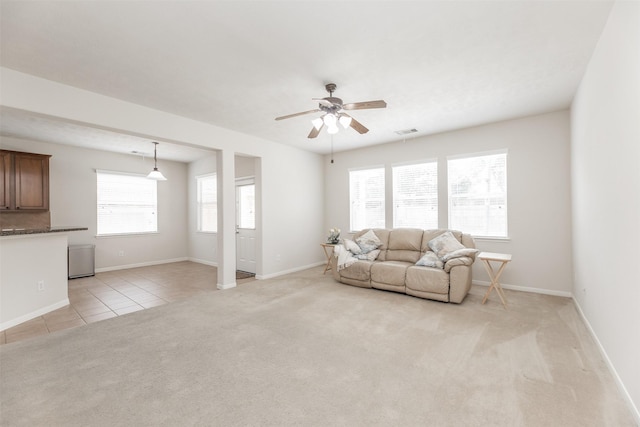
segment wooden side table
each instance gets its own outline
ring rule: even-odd
[[[326,272],[331,270],[331,264],[330,266],[331,259],[332,254],[333,256],[334,247],[336,246],[335,244],[325,243],[321,243],[321,245],[325,254],[327,262],[325,268],[323,272],[323,276]]]
[[[512,258],[512,254],[506,254],[486,252],[482,252],[477,255],[478,259],[482,260],[486,270],[491,280],[490,286],[483,298],[482,303],[483,305],[488,298],[492,290],[495,288],[504,306],[507,307],[506,298],[499,282],[499,279],[503,271]],[[496,273],[490,262],[493,261],[499,262],[501,263]]]

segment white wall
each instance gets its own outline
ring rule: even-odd
[[[262,204],[263,235],[265,242],[263,257],[264,272],[262,277],[271,277],[273,272],[278,274],[316,265],[322,264],[324,257],[320,243],[326,239],[323,232],[324,206],[323,202],[324,186],[322,156],[308,152],[302,152],[293,160],[287,157],[288,149],[285,145],[275,145],[270,151],[270,157],[268,163],[264,157],[261,164],[262,176],[261,190],[257,184],[256,191],[261,193],[257,208]],[[279,223],[281,227],[270,227],[274,223]]]
[[[212,156],[189,163],[188,168],[188,256],[191,260],[211,265],[216,265],[217,237],[216,233],[205,233],[197,231],[197,188],[196,177],[202,175],[213,173],[216,171],[216,155],[212,153]]]
[[[640,267],[637,248],[640,241],[640,2],[618,2],[614,6],[572,105],[572,129],[573,247],[575,263],[574,294],[578,304],[614,368],[636,409],[636,416],[639,423],[640,389]]]
[[[0,331],[11,327],[69,304],[67,280],[67,233],[50,233],[18,236],[0,237]],[[38,282],[42,282],[41,289]]]
[[[219,150],[223,153],[231,152],[260,158],[260,170],[255,173],[260,176],[260,199],[258,203],[262,214],[258,221],[262,229],[258,258],[261,277],[268,277],[323,262],[321,248],[316,244],[325,238],[323,230],[323,179],[322,156],[259,138],[90,92],[0,67],[0,85],[2,89],[2,106],[89,124],[110,130],[143,136],[153,140],[183,143]],[[226,226],[224,231],[233,232],[234,228]],[[224,218],[228,222],[235,218]]]
[[[252,157],[242,156],[237,155],[235,158],[235,174],[236,178],[250,177],[255,176],[255,161],[256,159]]]
[[[349,210],[348,169],[384,165],[388,168],[394,164],[429,159],[438,159],[440,204],[439,209],[440,228],[447,228],[446,156],[508,149],[508,226],[510,239],[506,241],[476,240],[477,248],[486,251],[513,254],[513,260],[505,270],[501,280],[508,286],[569,296],[572,286],[571,228],[569,154],[569,111],[557,112],[487,125],[335,154],[333,165],[326,157],[325,162],[326,183],[325,188],[325,229],[338,226],[344,232],[349,230]],[[474,263],[474,280],[488,282],[489,278],[480,263]],[[391,226],[390,210],[391,204],[387,201],[387,227]]]
[[[69,244],[96,244],[96,269],[106,269],[119,266],[145,264],[187,258],[187,165],[184,163],[158,160],[158,167],[168,179],[158,182],[158,233],[130,236],[96,237],[97,220],[96,169],[110,170],[146,174],[153,168],[153,159],[63,145],[46,143],[6,137],[0,137],[0,143],[3,149],[50,154],[50,209],[52,226],[73,226],[88,227],[88,231],[69,232]],[[124,256],[119,256],[120,251],[124,251]]]

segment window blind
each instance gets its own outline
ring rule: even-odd
[[[477,236],[492,237],[508,237],[507,222],[507,152],[503,153],[453,159],[448,159],[449,209],[449,227],[458,230]]]
[[[105,171],[97,171],[97,235],[105,235],[124,234],[157,232],[157,181],[148,179],[144,176]]]
[[[197,177],[197,229],[201,232],[217,232],[217,174],[210,174]]]
[[[432,162],[392,167],[393,185],[393,227],[411,227],[429,229],[438,228],[438,197],[437,174],[437,162]]]
[[[359,170],[349,171],[350,191],[350,224],[351,230],[360,230],[368,228],[385,228],[385,168],[374,168],[376,169]]]

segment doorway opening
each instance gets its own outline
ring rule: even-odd
[[[256,206],[255,177],[243,177],[236,180],[236,278],[244,278],[256,276]]]

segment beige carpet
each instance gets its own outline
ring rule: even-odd
[[[234,288],[56,333],[0,347],[1,391],[0,424],[4,426],[307,426],[631,426],[635,423],[570,299],[506,291],[511,306],[505,311],[494,295],[486,305],[479,304],[485,288],[474,289],[462,305],[444,304],[393,293],[338,285],[320,267],[283,278],[253,282]]]

